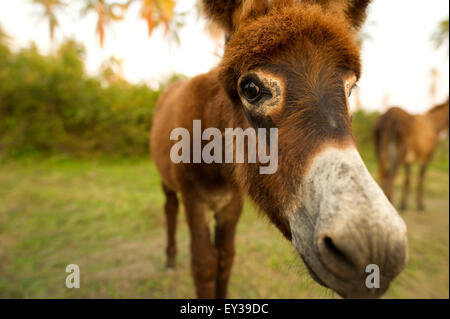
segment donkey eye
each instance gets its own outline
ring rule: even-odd
[[[357,86],[355,83],[351,88],[350,85],[351,84],[347,83],[346,86],[348,97],[351,97],[352,93],[355,88],[357,88]]]
[[[248,102],[253,103],[258,101],[261,96],[261,90],[258,85],[257,85],[252,81],[246,81],[241,84],[241,89],[243,96]]]

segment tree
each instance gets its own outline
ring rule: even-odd
[[[37,5],[43,6],[44,10],[42,17],[48,20],[49,28],[49,32],[51,41],[55,40],[54,39],[54,33],[56,28],[59,24],[58,20],[56,16],[56,10],[63,7],[67,5],[64,1],[60,0],[32,0],[32,4],[33,3]]]
[[[436,49],[440,48],[446,44],[447,46],[447,56],[449,51],[448,45],[449,45],[449,17],[439,22],[434,33],[431,35],[431,40],[434,44]],[[430,96],[433,101],[435,101],[439,80],[439,70],[433,67],[430,71],[431,84],[430,85]]]
[[[147,23],[149,37],[151,36],[155,28],[162,26],[164,27],[167,39],[176,43],[180,41],[178,32],[185,24],[184,20],[186,13],[175,13],[176,0],[138,0],[142,2],[140,11],[140,15]]]
[[[0,23],[0,46],[6,47],[8,46],[10,37],[8,35],[3,29],[2,25]]]
[[[124,80],[123,68],[123,64],[124,60],[112,56],[103,62],[100,68],[100,75],[99,77],[101,81],[107,85],[110,85]]]
[[[431,68],[430,73],[430,77],[431,81],[430,88],[429,92],[431,100],[434,102],[436,98],[438,89],[439,80],[440,74],[438,69],[436,68]]]
[[[131,2],[121,3],[113,2],[115,3],[109,3],[105,0],[87,0],[82,10],[82,15],[86,15],[91,11],[95,11],[97,15],[97,23],[96,30],[98,34],[101,47],[103,47],[105,35],[105,29],[111,22],[123,20],[126,10]]]
[[[93,11],[97,17],[96,31],[99,36],[99,41],[102,48],[103,46],[105,37],[106,29],[111,23],[123,20],[130,5],[134,3],[139,3],[141,7],[139,13],[141,18],[145,19],[150,37],[156,27],[163,26],[169,39],[173,39],[179,42],[178,31],[184,24],[184,13],[175,14],[175,10],[176,0],[121,0],[116,1],[104,0],[79,0],[82,4],[81,13],[83,17]],[[50,37],[53,42],[55,30],[59,23],[56,13],[57,9],[69,4],[69,2],[62,0],[31,0],[32,3],[42,6],[44,10],[42,16],[48,20],[49,26]]]
[[[142,3],[140,13],[141,17],[147,22],[149,36],[153,33],[154,28],[161,24],[165,25],[166,32],[168,32],[170,28],[170,22],[174,16],[174,8],[176,4],[174,0],[142,0]]]
[[[436,30],[431,37],[432,43],[433,41],[436,47],[436,48],[440,48],[446,43],[448,47],[449,31],[449,19],[448,17],[438,23]]]
[[[106,27],[113,22],[115,22],[123,20],[127,11],[131,4],[136,3],[140,3],[141,6],[139,11],[140,17],[146,21],[149,36],[151,36],[155,28],[161,25],[165,27],[166,34],[178,41],[178,30],[185,24],[179,19],[183,17],[183,14],[175,15],[174,9],[176,4],[176,0],[130,0],[123,2],[114,2],[103,0],[85,0],[86,3],[82,9],[83,16],[91,11],[95,11],[98,17],[97,28],[97,33],[99,34],[100,44],[103,48]]]

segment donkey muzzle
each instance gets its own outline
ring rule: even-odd
[[[379,297],[386,291],[390,283],[406,266],[407,258],[407,246],[406,225],[367,170],[358,152],[354,148],[340,149],[331,147],[319,153],[314,157],[302,186],[302,203],[299,209],[289,215],[293,243],[302,257],[316,281],[334,290],[342,296],[349,298],[362,298]]]

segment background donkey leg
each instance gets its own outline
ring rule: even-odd
[[[417,209],[420,211],[424,211],[423,197],[424,183],[425,176],[428,164],[428,162],[421,164],[419,175],[419,178],[417,192]]]
[[[207,216],[208,210],[207,206],[193,196],[187,196],[183,193],[183,203],[185,207],[186,215],[191,237],[191,269],[195,284],[197,297],[203,299],[207,299],[215,298],[215,285],[216,281],[218,256],[216,249],[212,243]]]
[[[383,187],[384,190],[387,198],[393,203],[393,193],[392,195],[394,181],[398,171],[398,167],[399,167],[398,163],[394,163],[390,169],[387,173]]]
[[[406,210],[407,206],[407,198],[409,193],[410,179],[411,165],[409,164],[405,164],[405,177],[404,181],[402,198],[401,203],[400,210]]]
[[[167,262],[166,266],[168,269],[172,269],[175,267],[176,247],[176,227],[178,208],[178,200],[175,192],[171,190],[165,185],[163,183],[163,190],[165,194],[166,198],[165,209],[165,213],[167,225],[167,246],[166,250],[167,258]]]
[[[239,196],[235,196],[227,206],[216,214],[215,241],[215,245],[217,249],[219,258],[218,265],[218,272],[216,282],[216,298],[225,299],[227,296],[227,289],[235,254],[235,236],[237,224],[242,211],[243,203],[243,199]]]

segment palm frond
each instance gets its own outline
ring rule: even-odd
[[[68,6],[66,2],[62,0],[30,0],[33,4],[41,6],[44,10],[41,16],[48,21],[50,38],[53,42],[54,38],[55,31],[59,24],[59,22],[56,15],[56,11],[61,8]]]
[[[449,32],[449,18],[447,17],[448,18],[441,21],[440,21],[437,27],[435,32],[432,34],[431,39],[437,49],[441,47],[442,47],[446,42],[448,46]]]

